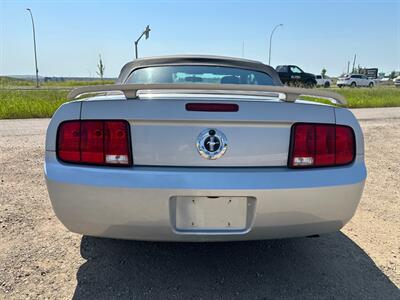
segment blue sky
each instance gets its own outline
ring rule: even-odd
[[[284,23],[283,27],[276,31],[273,40],[271,65],[286,64],[297,64],[306,71],[317,73],[324,67],[328,70],[328,75],[338,75],[345,70],[347,61],[352,61],[354,53],[358,53],[356,64],[367,67],[378,67],[380,71],[387,72],[400,69],[400,1],[220,1],[34,1],[0,0],[0,74],[34,74],[33,47],[31,22],[26,8],[31,7],[35,20],[37,39],[39,74],[45,76],[95,76],[98,54],[102,55],[106,67],[105,76],[115,77],[124,63],[134,58],[133,42],[148,23],[152,29],[149,40],[142,40],[139,45],[139,56],[149,56],[171,54],[210,54],[242,57],[242,43],[244,42],[244,57],[267,62],[268,56],[269,35],[275,24]]]

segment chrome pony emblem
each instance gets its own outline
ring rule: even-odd
[[[198,137],[196,145],[199,152],[202,157],[206,159],[213,160],[220,158],[226,152],[227,146],[227,139],[225,135],[221,132],[216,129],[207,129],[202,131]]]

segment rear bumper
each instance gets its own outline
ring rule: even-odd
[[[95,167],[79,167],[63,164],[57,161],[53,152],[46,152],[45,175],[50,197],[55,213],[64,225],[71,231],[87,235],[127,239],[171,241],[213,241],[246,240],[280,238],[319,234],[339,230],[354,214],[361,197],[367,170],[361,157],[350,166],[327,169],[301,170],[292,170],[285,168],[162,168],[138,167],[131,169]],[[248,225],[245,230],[237,232],[179,232],[174,226],[174,200],[175,196],[229,196],[249,197],[252,201],[252,213],[248,215]]]

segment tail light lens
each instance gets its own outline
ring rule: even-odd
[[[131,155],[129,122],[121,120],[100,121],[86,120],[77,120],[75,121],[68,121],[61,123],[58,129],[57,140],[57,157],[62,161],[70,163],[83,164],[108,165],[115,165],[128,166],[132,165],[132,157]]]
[[[294,168],[309,167],[315,167],[332,166],[345,165],[353,162],[355,155],[355,139],[354,132],[351,127],[341,125],[321,124],[314,124],[301,123],[292,125],[291,148],[289,156],[289,166]]]

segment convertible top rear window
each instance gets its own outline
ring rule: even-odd
[[[134,70],[128,78],[126,83],[144,84],[165,83],[188,83],[192,84],[196,83],[215,84],[237,84],[260,85],[274,85],[272,77],[265,73],[257,71],[239,68],[230,67],[214,66],[186,65],[188,66],[159,66],[147,67]]]

